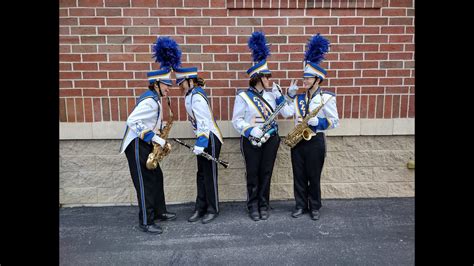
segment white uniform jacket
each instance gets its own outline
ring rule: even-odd
[[[210,105],[208,101],[207,95],[204,90],[200,87],[195,87],[188,91],[185,97],[185,106],[189,121],[191,122],[195,134],[197,139],[195,145],[197,146],[206,148],[208,146],[210,133],[211,131],[220,141],[222,145],[223,142],[223,137],[217,124],[212,114],[212,110]]]
[[[260,95],[268,104],[268,105],[256,95],[258,92],[252,88],[248,88],[250,89],[238,91],[235,99],[232,122],[234,128],[240,134],[248,138],[253,127],[257,126],[265,122],[266,118],[272,114],[278,104],[283,101],[283,96],[277,98],[273,93],[263,90]],[[285,117],[293,116],[294,111],[292,105],[287,102],[280,112]]]
[[[131,141],[138,137],[146,142],[150,142],[153,137],[161,130],[162,124],[162,107],[160,99],[156,91],[151,91],[149,90],[140,96],[134,109],[129,116],[126,122],[126,129],[120,148],[120,153],[123,153]]]

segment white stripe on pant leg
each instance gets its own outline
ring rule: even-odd
[[[212,167],[213,173],[214,186],[215,192],[216,210],[217,214],[219,211],[218,204],[219,204],[218,200],[217,181],[216,166],[216,162],[211,160]],[[213,157],[216,158],[215,153],[215,149],[214,134],[211,134],[211,138],[212,154]]]
[[[246,162],[244,153],[243,144],[243,137],[241,137],[240,140],[240,148],[243,158],[245,170],[245,179],[247,179],[246,177],[247,175],[246,168],[247,170],[246,166]],[[249,198],[248,189],[246,185],[245,189],[247,196],[247,204],[249,200]],[[247,180],[246,181],[247,183]]]
[[[146,212],[145,197],[144,192],[143,181],[142,176],[140,163],[139,156],[139,140],[137,137],[135,140],[135,144],[136,148],[135,155],[136,163],[138,172],[139,180],[140,192],[141,198],[142,212],[144,225],[147,225]]]

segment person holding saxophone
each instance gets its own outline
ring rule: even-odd
[[[278,105],[282,104],[281,113],[285,118],[292,115],[291,107],[279,90],[279,86],[275,83],[271,92],[266,91],[270,84],[271,73],[267,65],[266,59],[270,52],[264,33],[256,31],[252,34],[248,42],[249,47],[252,51],[252,58],[257,63],[246,71],[250,78],[248,90],[239,90],[235,99],[232,122],[234,128],[241,136],[240,144],[245,163],[246,171],[247,193],[247,208],[251,219],[255,221],[268,219],[270,206],[269,207],[270,184],[275,160],[280,142],[280,138],[278,134],[278,126],[276,121],[269,119],[272,115]],[[269,127],[262,127],[266,123]]]
[[[127,159],[133,183],[136,191],[139,210],[139,222],[138,229],[144,232],[152,234],[160,234],[164,230],[156,223],[159,221],[164,221],[176,219],[176,214],[167,211],[165,200],[163,178],[163,173],[158,163],[155,169],[151,169],[147,163],[148,158],[154,149],[154,145],[159,145],[162,151],[171,149],[170,144],[156,133],[163,129],[162,124],[163,111],[161,98],[166,97],[172,84],[170,76],[173,67],[179,64],[181,53],[176,49],[177,45],[173,39],[166,37],[159,37],[153,47],[154,56],[161,65],[161,69],[147,73],[149,84],[149,90],[140,95],[133,110],[128,117],[126,123],[126,128],[120,149],[120,153],[125,152]]]
[[[203,88],[206,82],[198,76],[197,67],[189,67],[187,68],[175,68],[176,81],[185,96],[185,107],[194,132],[196,136],[196,141],[193,148],[193,152],[197,155],[197,166],[198,170],[196,176],[197,190],[197,194],[195,206],[193,214],[188,219],[189,222],[195,222],[199,220],[204,224],[208,223],[215,219],[219,213],[218,178],[218,165],[216,161],[210,160],[203,156],[198,156],[206,153],[218,160],[223,142],[223,136],[214,118],[212,110],[206,93]]]
[[[298,87],[292,81],[288,91],[288,96],[294,99],[295,122],[296,128],[301,132],[290,132],[284,143],[291,147],[291,155],[294,185],[295,209],[292,213],[292,217],[297,218],[303,215],[303,213],[309,212],[312,220],[316,220],[320,219],[321,197],[320,178],[324,163],[326,152],[326,146],[325,131],[331,129],[336,128],[339,124],[339,120],[336,103],[336,95],[331,92],[321,90],[320,85],[326,77],[327,73],[319,64],[324,58],[324,54],[328,52],[329,46],[329,41],[323,37],[319,33],[310,39],[305,56],[304,80],[303,81],[305,92],[300,94],[296,94]],[[296,140],[293,136],[300,137]]]

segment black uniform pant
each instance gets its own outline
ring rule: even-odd
[[[218,166],[216,162],[207,159],[199,155],[197,158],[197,164],[198,168],[196,182],[197,180],[197,195],[195,207],[195,210],[204,213],[219,213],[218,182]],[[220,154],[221,144],[220,140],[211,131],[208,146],[203,150],[207,153],[218,159]]]
[[[153,170],[148,170],[146,167],[146,162],[149,154],[152,150],[153,146],[136,137],[128,146],[125,151],[128,162],[131,175],[137,195],[139,210],[139,223],[143,225],[149,225],[154,223],[153,220],[157,218],[158,215],[166,212],[163,178],[163,174],[160,166]]]
[[[301,140],[295,147],[291,149],[291,155],[293,172],[294,186],[294,194],[297,209],[319,210],[321,207],[321,195],[320,180],[322,169],[324,164],[326,148],[324,133],[318,133],[317,135],[312,137],[309,141]]]
[[[241,136],[241,151],[244,157],[246,169],[247,193],[247,207],[250,213],[260,210],[269,210],[270,183],[277,152],[280,142],[280,138],[278,135],[274,135],[265,143],[260,147],[253,146],[247,138]]]

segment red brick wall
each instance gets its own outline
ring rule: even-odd
[[[328,70],[328,78],[322,87],[337,93],[340,118],[399,118],[414,117],[415,90],[414,85],[414,0],[183,0],[60,0],[60,122],[75,122],[124,121],[134,106],[136,97],[147,89],[146,73],[160,66],[151,59],[151,45],[159,35],[172,36],[180,45],[183,52],[183,66],[197,66],[200,74],[207,82],[207,90],[212,99],[214,114],[218,120],[231,120],[236,88],[245,88],[248,84],[247,70],[251,65],[251,56],[247,46],[248,37],[254,30],[263,30],[271,46],[272,55],[268,59],[274,80],[286,88],[292,78],[302,78],[303,56],[308,38],[319,32],[331,41],[331,50],[322,66]],[[186,120],[183,99],[177,89],[171,92],[172,109],[179,120]]]

